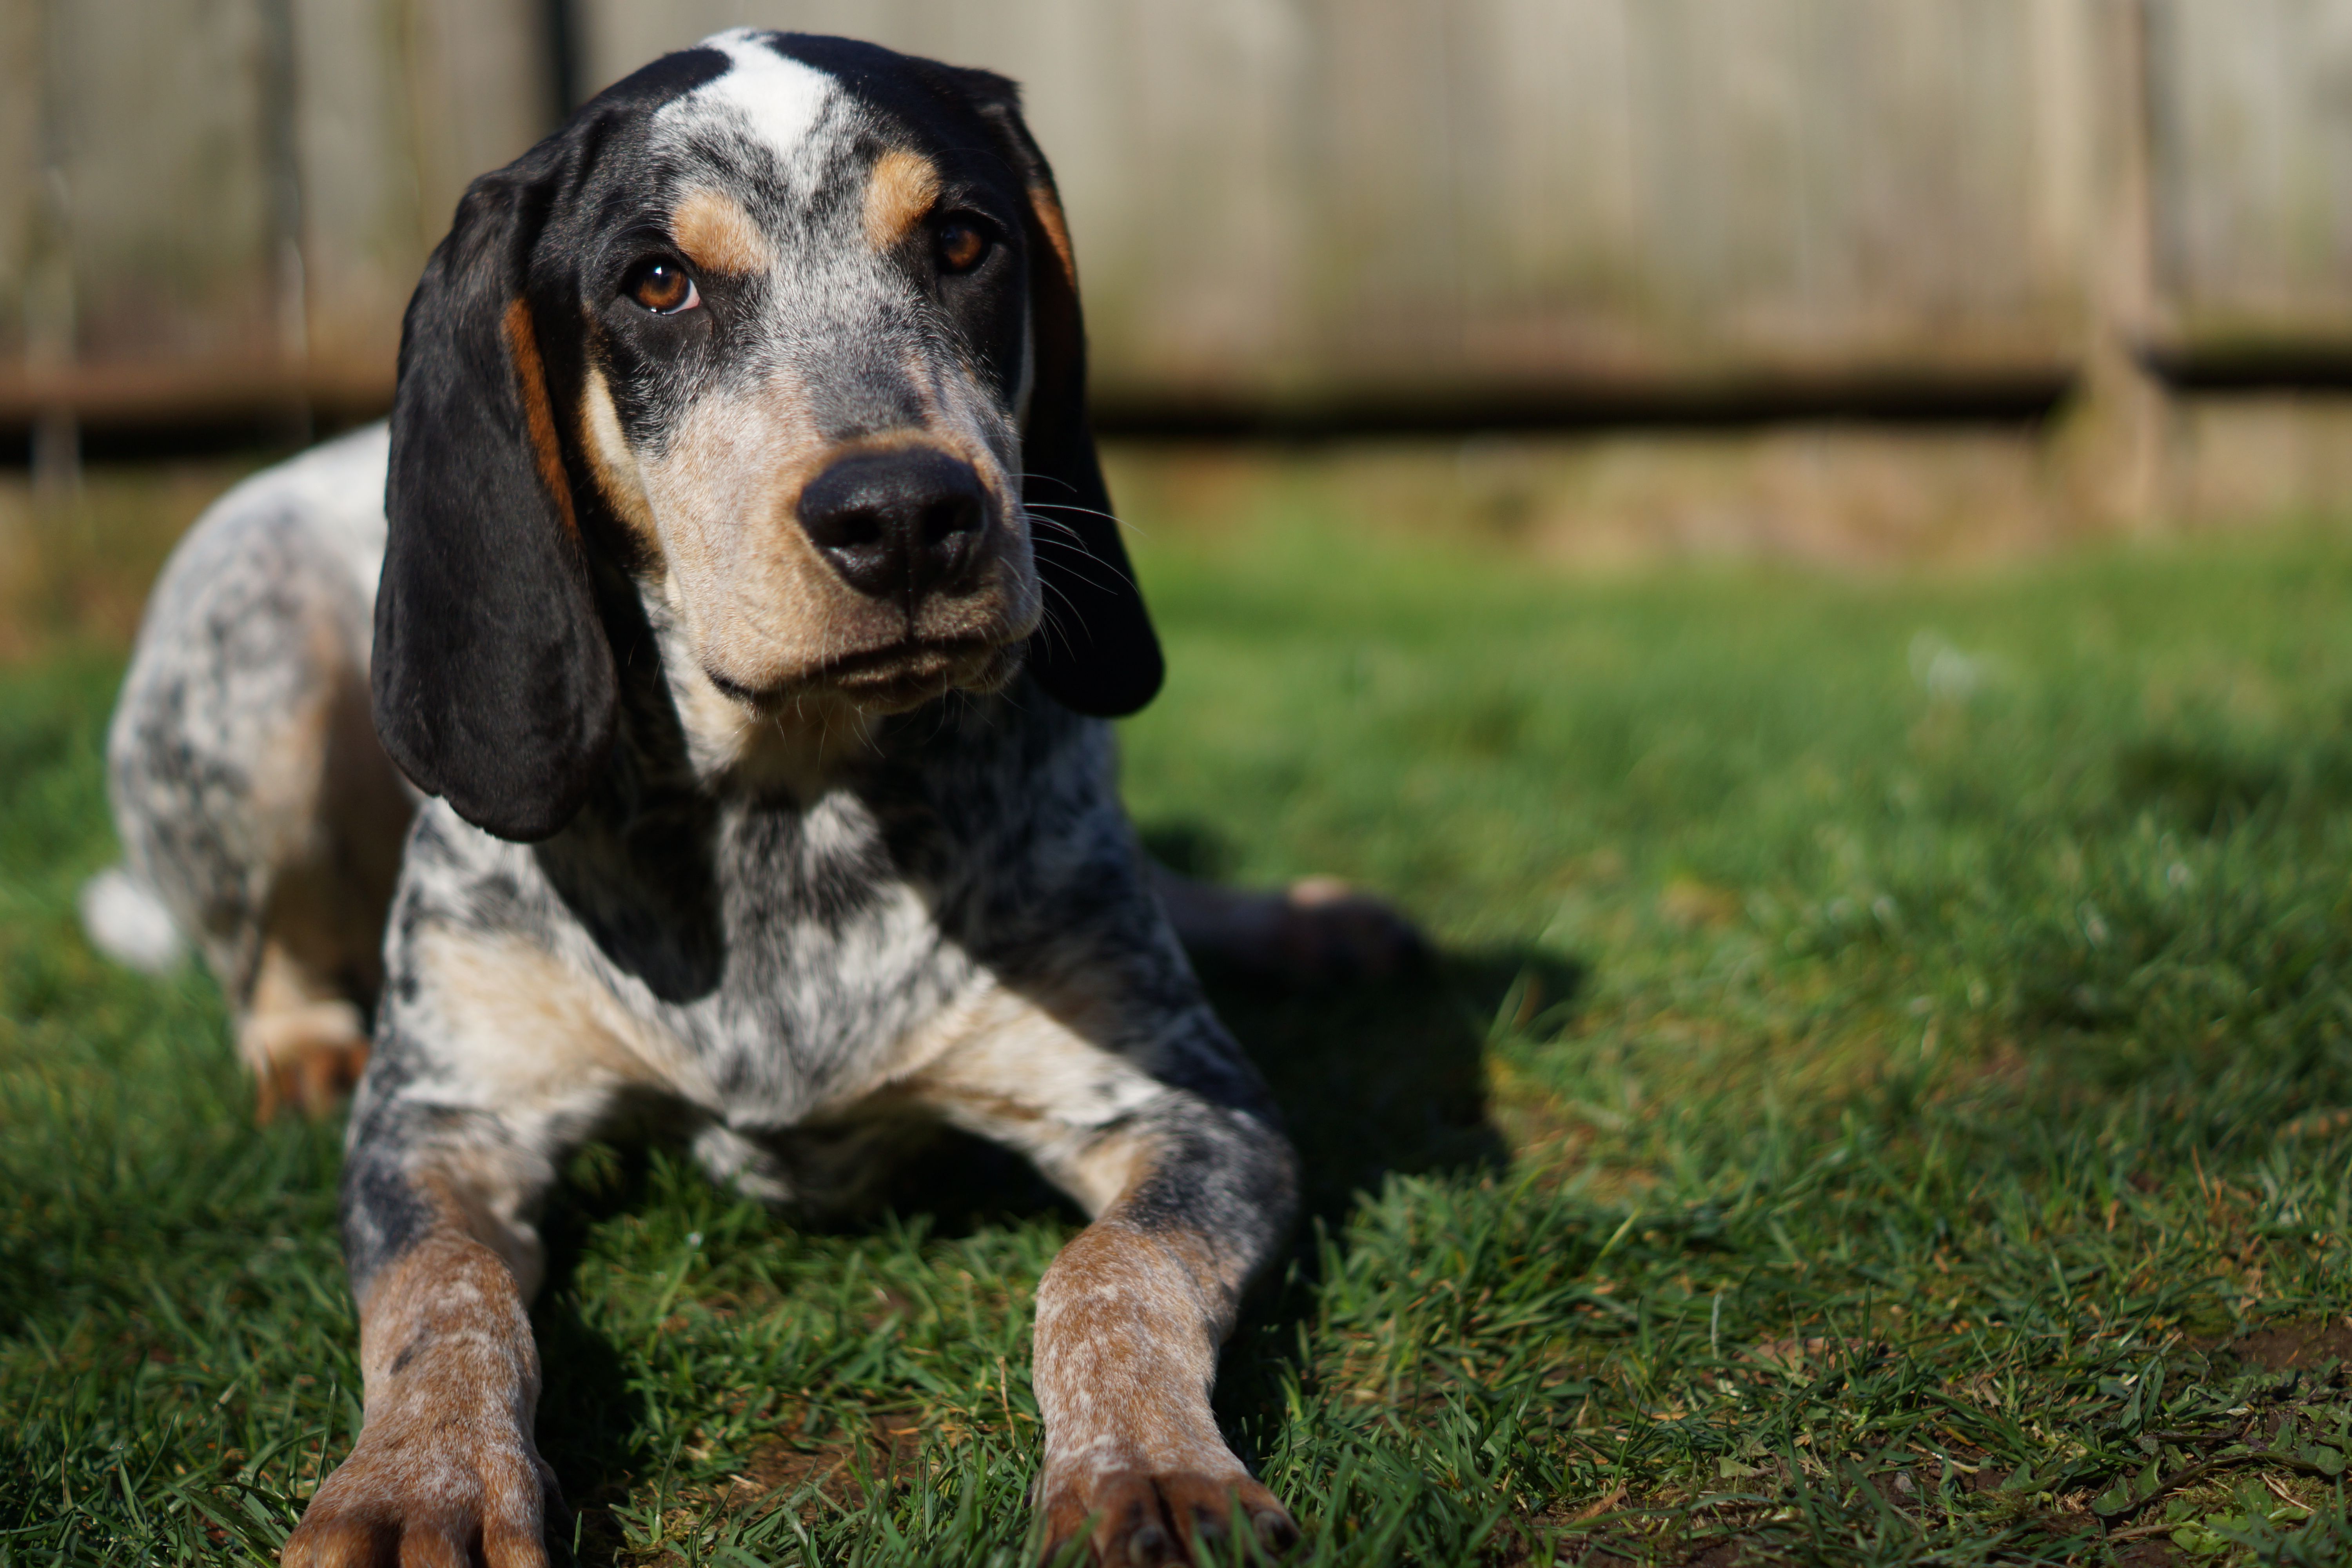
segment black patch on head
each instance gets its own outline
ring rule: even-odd
[[[726,74],[735,63],[724,50],[698,46],[662,56],[602,90],[577,111],[562,134],[583,122],[610,121],[626,114],[649,112]]]

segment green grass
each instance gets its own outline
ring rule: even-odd
[[[1680,570],[1598,584],[1474,548],[1370,540],[1295,509],[1223,533],[1147,539],[1142,556],[1175,670],[1168,694],[1126,732],[1127,792],[1150,840],[1171,859],[1236,879],[1335,870],[1395,894],[1430,924],[1445,953],[1438,975],[1400,986],[1281,997],[1219,982],[1220,1002],[1277,1088],[1308,1163],[1310,1220],[1225,1358],[1220,1417],[1308,1530],[1302,1563],[2341,1563],[2352,1558],[2341,1477],[2352,1441],[2352,543],[2314,534],[2094,555],[1968,579],[1842,583],[1762,569]],[[331,1240],[334,1128],[252,1128],[208,981],[126,976],[85,949],[70,911],[78,879],[110,858],[97,754],[114,663],[57,654],[0,680],[0,1562],[268,1559],[358,1420],[354,1327]],[[716,1194],[665,1151],[590,1151],[554,1223],[555,1270],[537,1316],[550,1374],[541,1438],[577,1508],[586,1562],[1021,1562],[1037,1439],[1025,1325],[1035,1279],[1074,1217],[1001,1158],[950,1148],[900,1183],[887,1215],[809,1231]]]

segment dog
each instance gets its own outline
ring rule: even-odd
[[[540,1564],[562,1495],[531,1432],[542,1372],[524,1310],[543,1271],[537,1220],[567,1150],[618,1129],[672,1131],[713,1175],[771,1203],[824,1206],[852,1196],[908,1125],[941,1122],[1017,1150],[1093,1216],[1040,1281],[1034,1377],[1045,1437],[1036,1496],[1048,1555],[1078,1542],[1108,1563],[1189,1559],[1242,1528],[1280,1550],[1297,1526],[1223,1443],[1209,1405],[1216,1359],[1247,1281],[1280,1247],[1296,1207],[1296,1163],[1262,1081],[1209,1007],[1179,938],[1247,959],[1410,952],[1410,927],[1328,883],[1266,896],[1221,894],[1150,868],[1119,807],[1108,725],[1156,693],[1163,661],[1115,524],[1087,422],[1076,271],[1053,177],[1006,79],[840,39],[736,29],[657,61],[598,95],[553,136],[469,187],[407,310],[393,416],[246,483],[206,514],[158,580],[110,736],[110,784],[128,863],[85,900],[93,932],[155,963],[184,931],[218,974],[265,1113],[289,1099],[317,1110],[355,1078],[339,1209],[365,1375],[363,1428],[286,1546],[288,1566],[455,1561]]]

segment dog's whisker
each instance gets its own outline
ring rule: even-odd
[[[1145,531],[1138,525],[1115,513],[1072,503],[1032,500],[1024,497],[1023,503],[1024,510],[1049,510],[1067,511],[1103,518],[1139,536]],[[1023,479],[1041,477],[1024,474]]]
[[[1108,574],[1113,592],[1120,586],[1139,593],[1139,589],[1131,575],[1102,559],[1086,547],[1072,526],[1054,521],[1053,527],[1069,535],[1071,542],[1054,542],[1055,548],[1076,558],[1083,565],[1083,571],[1074,568],[1074,574],[1083,575],[1097,570]],[[1087,575],[1086,580],[1097,588],[1105,585],[1100,578]],[[1033,531],[1033,549],[1046,542]]]

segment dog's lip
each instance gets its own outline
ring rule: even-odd
[[[738,700],[756,705],[783,701],[814,690],[834,690],[854,698],[902,696],[946,690],[974,667],[992,658],[1001,649],[997,640],[979,637],[911,638],[838,655],[772,687],[751,688],[706,666],[704,674],[721,692]]]
[[[996,644],[991,639],[977,637],[911,638],[873,648],[839,656],[824,663],[812,671],[808,679],[818,682],[854,679],[871,672],[883,671],[910,664],[951,664],[968,658],[982,658],[994,651]]]

